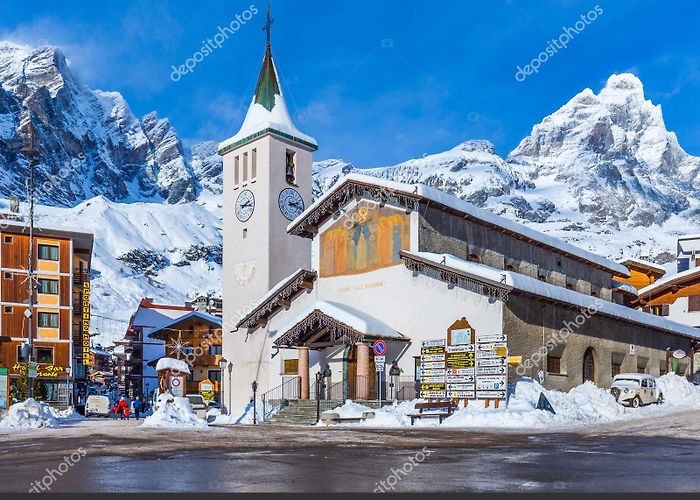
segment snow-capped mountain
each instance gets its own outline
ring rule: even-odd
[[[587,88],[534,127],[529,135],[506,157],[499,156],[489,141],[468,141],[449,151],[387,167],[362,169],[363,173],[408,183],[420,182],[441,189],[473,203],[609,257],[640,256],[664,263],[670,260],[677,234],[700,231],[700,158],[689,155],[682,149],[673,133],[667,131],[660,107],[645,99],[641,81],[632,74],[612,75],[598,94]],[[314,194],[318,195],[332,186],[342,175],[359,169],[340,160],[327,160],[314,165]]]
[[[93,313],[125,322],[144,295],[161,302],[180,303],[198,293],[219,293],[221,286],[221,218],[222,164],[214,140],[186,148],[168,120],[151,113],[137,119],[120,93],[91,90],[77,80],[61,51],[50,47],[31,49],[0,41],[0,198],[24,195],[27,166],[19,151],[25,143],[16,131],[32,114],[41,154],[38,170],[38,225],[89,231],[95,233]],[[700,231],[700,159],[684,152],[673,133],[667,131],[660,107],[645,99],[641,82],[633,74],[613,75],[601,91],[584,90],[536,126],[507,157],[499,155],[490,141],[470,140],[450,150],[388,167],[361,169],[340,160],[322,160],[313,165],[314,196],[318,196],[354,170],[406,183],[424,183],[613,259],[628,256],[649,258],[659,263],[670,262],[677,234]],[[101,339],[105,344],[121,333],[122,323],[114,323]],[[0,210],[7,208],[7,201],[0,199]],[[99,321],[92,327],[105,328]]]
[[[37,200],[43,204],[37,207],[37,225],[93,232],[95,236],[93,263],[93,328],[102,328],[101,341],[105,344],[124,333],[125,325],[116,321],[104,322],[100,317],[128,320],[139,300],[147,296],[166,303],[181,303],[199,293],[218,293],[221,288],[221,243],[218,197],[221,193],[221,161],[214,142],[199,144],[187,151],[177,133],[168,120],[151,113],[137,119],[120,93],[90,90],[76,78],[61,51],[52,47],[33,49],[0,41],[0,199],[15,195],[26,198],[27,163],[19,150],[26,144],[17,131],[32,115],[41,162],[35,170]],[[0,200],[0,210],[8,208],[8,200]],[[22,211],[26,214],[27,205],[23,202]]]
[[[159,119],[155,113],[150,113],[140,119],[136,118],[121,94],[89,89],[76,78],[62,52],[55,47],[28,48],[0,41],[0,162],[4,170],[0,183],[0,196],[23,195],[27,169],[25,160],[19,153],[25,141],[16,130],[32,116],[40,149],[40,163],[36,172],[40,201],[53,205],[70,206],[100,194],[112,201],[165,201],[170,204],[194,201],[203,188],[192,168],[197,151],[187,152],[176,132],[167,119]]]

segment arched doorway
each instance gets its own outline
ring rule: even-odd
[[[595,363],[594,356],[592,348],[588,348],[585,352],[583,358],[583,382],[587,381],[591,381],[595,383]]]

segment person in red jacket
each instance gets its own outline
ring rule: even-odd
[[[128,419],[129,407],[129,405],[123,396],[122,396],[118,404],[119,415],[120,414],[121,415],[121,419]]]

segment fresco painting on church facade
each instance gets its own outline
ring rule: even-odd
[[[321,235],[320,264],[320,273],[322,277],[353,275],[363,273],[390,266],[400,264],[399,250],[409,250],[410,240],[410,216],[403,211],[388,207],[369,208],[361,204],[346,213]]]

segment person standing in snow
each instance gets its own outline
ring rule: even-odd
[[[140,399],[137,395],[136,397],[132,404],[136,420],[138,421],[140,416],[141,408],[141,401]]]
[[[129,410],[129,406],[125,398],[122,396],[118,404],[118,410],[122,420],[123,420],[128,417]]]

